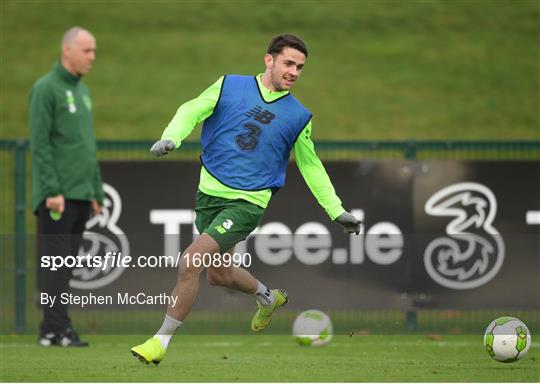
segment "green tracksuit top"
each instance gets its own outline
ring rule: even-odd
[[[69,73],[58,61],[51,71],[37,81],[32,87],[29,97],[29,122],[32,159],[32,210],[36,211],[40,203],[48,197],[63,195],[65,199],[83,200],[90,201],[95,198],[101,206],[104,196],[100,171],[96,156],[96,145],[93,129],[92,106],[90,91],[80,78]]]
[[[324,208],[332,221],[345,211],[318,156],[316,155],[311,137],[312,124],[310,120],[295,142],[294,149],[297,166],[308,186],[320,205]],[[169,139],[173,141],[178,149],[183,140],[192,132],[196,125],[211,116],[219,99],[223,78],[223,76],[198,97],[182,105],[162,134],[162,140]],[[272,195],[271,190],[253,191],[238,190],[227,186],[223,184],[209,173],[205,168],[201,166],[199,189],[209,195],[230,199],[243,199],[266,209]],[[263,74],[259,74],[256,79],[262,96],[269,102],[285,95],[289,91],[272,92],[263,85],[261,79]]]

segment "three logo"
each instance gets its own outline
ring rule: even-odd
[[[497,201],[492,191],[483,185],[476,183],[466,182],[451,185],[444,188],[435,193],[425,204],[425,211],[428,215],[451,218],[445,229],[446,236],[436,238],[429,243],[424,253],[424,264],[427,272],[434,281],[443,286],[454,289],[471,289],[482,285],[491,280],[499,271],[504,261],[505,245],[499,232],[492,226],[497,210]]]
[[[68,107],[68,111],[73,114],[74,113],[76,113],[77,109],[76,103],[75,101],[75,97],[72,91],[70,90],[66,90],[65,92],[66,98],[66,102]],[[90,97],[87,95],[83,95],[82,98],[84,106],[86,107],[88,111],[92,111],[92,103]]]
[[[221,234],[225,234],[233,225],[234,224],[232,220],[228,219],[222,223],[222,224],[215,227],[216,230]]]
[[[122,202],[119,193],[111,185],[104,183],[103,188],[105,196],[101,214],[93,217],[86,223],[86,230],[83,234],[83,241],[78,255],[89,255],[90,258],[94,255],[105,255],[109,252],[120,258],[131,253],[128,238],[117,224],[122,211]],[[78,289],[96,289],[107,285],[118,278],[123,272],[124,268],[114,265],[110,265],[104,269],[100,267],[82,267],[73,269],[73,276],[70,282],[70,287]]]
[[[505,254],[505,244],[500,234],[493,225],[497,210],[497,202],[492,190],[478,183],[466,182],[451,185],[439,190],[429,198],[425,204],[424,209],[427,214],[434,217],[447,217],[449,221],[445,228],[445,235],[432,240],[425,249],[423,258],[426,271],[433,280],[444,287],[461,290],[479,287],[494,278],[502,266]],[[111,252],[119,257],[129,255],[130,249],[129,241],[121,228],[117,224],[122,211],[122,202],[119,194],[110,184],[104,184],[105,199],[102,214],[94,217],[87,222],[80,254],[101,255]],[[70,286],[79,289],[94,289],[108,285],[123,273],[123,268],[112,266],[107,269],[83,267],[74,269]],[[228,219],[214,228],[223,235],[234,225],[232,220]]]

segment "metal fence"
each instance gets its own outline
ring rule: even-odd
[[[35,290],[35,261],[33,256],[35,244],[28,240],[28,235],[36,234],[35,220],[31,211],[30,197],[31,161],[28,140],[0,140],[0,157],[2,165],[0,172],[0,235],[2,239],[2,263],[0,269],[2,296],[2,333],[13,331],[24,331],[28,319],[27,312],[36,313],[33,294]],[[411,160],[461,160],[510,161],[540,160],[540,141],[346,141],[340,142],[316,142],[317,153],[322,160],[349,161],[406,159]],[[98,159],[103,160],[116,160],[120,161],[139,160],[155,161],[148,151],[153,142],[147,141],[98,141]],[[166,160],[197,160],[200,153],[200,143],[186,142],[181,148],[168,156]],[[396,327],[414,329],[418,320],[423,314],[409,313],[400,317],[385,315]],[[347,314],[342,314],[342,319],[348,319]]]

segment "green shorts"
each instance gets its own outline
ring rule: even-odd
[[[209,235],[217,242],[220,247],[221,252],[225,252],[231,249],[237,243],[244,240],[260,223],[265,209],[256,205],[241,199],[231,200],[208,195],[198,190],[196,196],[196,217],[195,224],[200,234],[205,233]]]

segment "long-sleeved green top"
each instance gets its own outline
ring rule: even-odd
[[[333,220],[344,212],[341,201],[336,194],[335,190],[320,160],[315,152],[314,145],[311,139],[312,122],[310,120],[300,134],[294,145],[295,156],[297,165],[305,181],[320,205],[324,208],[329,217]],[[224,77],[221,77],[198,97],[181,105],[175,115],[162,134],[162,140],[168,139],[173,141],[178,149],[182,142],[193,130],[199,123],[211,116],[218,101]],[[205,168],[201,166],[199,189],[206,194],[228,199],[243,199],[266,209],[272,195],[271,189],[259,191],[250,191],[234,189],[223,184],[209,173]],[[259,89],[265,101],[270,102],[285,95],[289,91],[272,92],[264,86],[261,80],[262,74],[256,76]]]
[[[93,127],[91,95],[87,86],[76,76],[67,71],[58,61],[51,71],[37,81],[32,87],[29,97],[29,122],[32,159],[32,206],[34,213],[42,201],[49,197],[63,195],[65,199],[83,200],[90,201],[95,199],[102,205],[104,196],[100,171],[96,156],[96,146]]]

